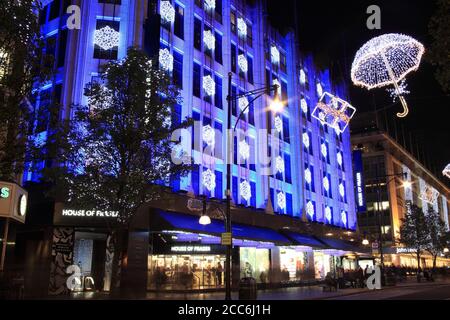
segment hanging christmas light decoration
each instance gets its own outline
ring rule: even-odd
[[[203,172],[202,178],[203,184],[207,189],[210,192],[215,189],[216,185],[216,177],[214,173],[209,169],[207,169],[207,170]]]
[[[345,131],[356,112],[356,109],[347,102],[325,91],[321,97],[316,107],[312,113],[313,118],[319,120],[323,125],[327,125],[332,128],[337,132],[343,133]]]
[[[343,199],[345,196],[345,188],[343,184],[341,183],[339,186],[339,193]]]
[[[280,98],[281,95],[281,84],[278,79],[274,79],[272,83],[277,86],[277,93]]]
[[[304,132],[306,133],[303,133],[302,138],[304,146],[308,149],[309,149],[310,145],[310,141],[308,133]]]
[[[251,187],[248,181],[246,180],[245,180],[240,183],[240,193],[242,198],[248,202],[250,199],[252,195],[251,192]]]
[[[300,69],[300,73],[299,78],[301,84],[305,84],[306,82],[306,75],[304,70],[302,69]]]
[[[309,201],[306,206],[306,211],[308,215],[309,215],[311,220],[315,219],[314,218],[315,212],[314,204],[310,201]]]
[[[205,0],[205,6],[206,10],[213,11],[216,7],[216,1],[214,0]]]
[[[327,176],[326,175],[323,179],[323,185],[324,189],[328,194],[330,187],[330,185],[329,180]]]
[[[170,1],[161,1],[160,6],[160,13],[162,20],[166,21],[171,23],[175,21],[175,10]]]
[[[211,147],[215,145],[215,132],[213,128],[209,125],[207,125],[203,127],[203,140],[207,145]]]
[[[328,152],[328,151],[327,147],[325,143],[322,143],[321,146],[321,153],[324,158],[327,158]]]
[[[331,208],[327,206],[325,208],[325,217],[326,221],[330,224],[332,223],[332,215]]]
[[[277,132],[281,133],[283,130],[283,122],[280,116],[276,116],[274,120],[275,127],[277,131]]]
[[[450,164],[448,164],[445,168],[442,173],[444,173],[442,174],[448,178],[450,178]]]
[[[424,46],[418,41],[407,35],[391,33],[376,37],[370,40],[359,49],[352,64],[351,75],[352,80],[355,85],[367,88],[369,90],[390,85],[393,85],[396,93],[401,93],[399,86],[400,81],[404,79],[409,73],[415,71],[419,68],[422,57],[425,51]],[[409,111],[408,106],[404,97],[400,94],[398,97],[403,107],[403,111],[396,115],[401,118],[408,116]]]
[[[243,73],[247,73],[248,69],[248,62],[246,56],[242,54],[241,53],[238,57],[238,64],[240,69]]]
[[[205,32],[204,30],[203,39],[204,43],[207,49],[212,50],[216,49],[215,48],[215,37],[212,31],[210,30],[206,30]]]
[[[249,159],[250,155],[250,147],[246,141],[244,140],[243,140],[239,142],[239,152],[243,160],[245,160]]]
[[[275,165],[277,172],[282,173],[283,173],[285,169],[285,165],[284,161],[281,156],[277,156],[275,163]]]
[[[203,77],[203,88],[205,91],[206,95],[211,96],[215,95],[215,83],[213,79],[210,75],[208,75]]]
[[[249,103],[247,97],[240,97],[238,100],[239,109],[245,114],[248,114],[249,112],[249,107],[248,109]]]
[[[428,185],[425,185],[421,191],[419,198],[421,200],[432,205],[435,205],[437,202],[439,196],[439,192],[435,189],[432,187]]]
[[[170,53],[170,51],[166,48],[164,49],[160,49],[159,54],[159,62],[162,69],[169,72],[172,72],[173,68],[173,57]]]
[[[310,185],[312,181],[312,174],[309,168],[306,168],[304,174],[305,172],[305,181],[308,182],[306,183]]]
[[[399,96],[404,96],[410,94],[410,92],[411,91],[407,90],[407,84],[405,80],[406,79],[404,79],[400,81],[398,85],[398,89],[396,88],[390,88],[386,89],[390,96],[393,100],[394,104],[396,102]]]
[[[109,50],[115,47],[119,47],[120,33],[108,26],[106,26],[102,28],[94,31],[94,44],[98,45],[101,49],[105,50]]]
[[[336,156],[338,165],[341,167],[342,167],[343,160],[342,153],[340,152],[338,152]]]
[[[302,98],[300,102],[301,108],[304,114],[305,112],[305,115],[308,111],[308,105],[306,99]]]
[[[243,18],[239,17],[237,20],[237,26],[239,35],[243,38],[245,38],[247,35],[247,25]]]
[[[286,197],[285,193],[281,192],[280,191],[277,195],[277,199],[278,207],[282,210],[284,210],[286,207]]]
[[[317,95],[318,97],[322,97],[323,93],[323,88],[320,82],[319,81],[316,85],[316,89]]]
[[[344,211],[342,211],[341,214],[341,220],[345,228],[346,226],[347,228],[347,213]]]
[[[271,50],[271,60],[273,64],[279,64],[280,60],[280,53],[278,49],[275,45],[272,45]]]

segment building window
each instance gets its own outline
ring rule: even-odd
[[[232,43],[231,46],[231,68],[232,72],[236,73],[237,61],[237,52],[236,45]]]
[[[183,55],[179,53],[175,50],[173,53],[174,60],[173,77],[173,81],[176,86],[178,86],[181,90],[183,87]]]
[[[197,50],[201,51],[202,39],[202,24],[201,20],[196,17],[195,16],[194,25],[194,46]]]
[[[305,183],[306,190],[313,192],[315,192],[314,172],[314,167],[309,165],[305,163],[304,179]]]
[[[54,0],[50,5],[49,21],[51,21],[59,17],[60,8],[61,4],[61,0]]]
[[[64,66],[65,62],[65,58],[67,42],[67,33],[68,33],[67,29],[64,29],[60,31],[59,45],[58,49],[57,66],[59,68]]]
[[[253,71],[253,58],[249,56],[247,58],[248,65],[247,78],[247,79],[249,83],[254,84]]]
[[[121,5],[121,0],[98,0],[99,4],[100,3],[112,4]]]
[[[250,47],[252,47],[253,43],[253,29],[251,24],[248,24],[247,27],[247,45]]]
[[[292,183],[291,168],[291,158],[289,154],[285,154],[284,156],[285,170],[285,182],[290,184]]]
[[[200,8],[204,7],[203,6],[203,0],[195,0],[195,5]]]
[[[201,96],[201,66],[198,64],[194,62],[193,73],[193,95],[196,97],[200,98]]]
[[[215,19],[220,23],[222,23],[223,19],[222,14],[223,7],[222,2],[222,0],[216,0],[215,15]]]
[[[289,118],[287,116],[283,116],[283,139],[286,143],[290,143],[290,137],[289,122]]]
[[[215,99],[214,103],[217,108],[222,109],[223,109],[223,101],[222,90],[223,92],[222,83],[222,78],[219,76],[215,75],[215,86],[216,86],[214,99]]]
[[[184,39],[184,8],[178,4],[176,4],[175,7],[175,17],[174,28],[174,32],[177,37],[181,39]]]
[[[94,49],[94,58],[99,59],[108,59],[113,60],[117,59],[118,55],[118,46],[114,46],[106,50],[97,44],[95,44]],[[120,31],[120,23],[117,21],[101,20],[97,20],[96,26],[96,30],[99,30],[103,28],[108,27],[118,32]]]
[[[215,194],[215,198],[219,199],[223,199],[223,185],[222,172],[216,170],[215,172],[216,180]]]
[[[281,71],[286,73],[287,69],[287,64],[286,55],[284,53],[280,53],[280,67]]]
[[[220,63],[221,64],[223,63],[222,52],[222,35],[216,32],[215,35],[215,58],[216,62]]]
[[[230,15],[231,31],[234,34],[238,33],[237,32],[237,24],[236,13],[235,11],[231,11]]]

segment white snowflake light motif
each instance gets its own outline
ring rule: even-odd
[[[338,165],[341,167],[343,162],[342,153],[340,152],[338,152],[336,156]]]
[[[328,151],[327,147],[325,143],[322,143],[321,146],[321,153],[324,158],[327,158],[328,152]]]
[[[173,69],[173,57],[170,53],[170,51],[166,48],[164,49],[160,49],[159,54],[159,61],[160,65],[163,70],[171,72]]]
[[[251,191],[251,187],[248,181],[246,180],[245,180],[240,183],[240,193],[242,198],[248,202],[252,196]]]
[[[305,173],[305,181],[308,182],[306,183],[310,185],[312,181],[312,174],[309,168],[307,168],[304,173]]]
[[[250,155],[250,147],[246,141],[244,140],[243,140],[239,142],[239,152],[243,160],[245,160],[249,159]]]
[[[284,161],[281,156],[277,156],[275,163],[275,165],[277,172],[282,173],[283,173],[285,169],[285,165]]]
[[[323,179],[323,186],[325,191],[328,192],[329,192],[330,186],[329,180],[327,176],[326,175]]]
[[[317,83],[316,85],[316,89],[317,95],[318,97],[322,97],[323,93],[323,88],[321,84],[322,83]]]
[[[450,178],[450,164],[448,164],[443,171],[442,174],[448,178]]]
[[[344,226],[347,227],[347,213],[344,211],[342,211],[341,214],[341,220]]]
[[[314,218],[315,212],[314,204],[310,201],[309,201],[306,206],[306,211],[307,213],[310,217],[312,219]]]
[[[215,83],[213,79],[210,75],[208,75],[203,77],[203,88],[205,91],[206,95],[211,96],[215,95]]]
[[[247,73],[248,69],[248,62],[246,56],[242,54],[241,53],[238,57],[238,64],[240,69],[243,73]]]
[[[171,5],[170,1],[161,1],[160,6],[160,11],[161,17],[164,21],[169,22],[174,22],[175,18],[175,10],[173,6]]]
[[[215,145],[215,132],[213,128],[209,125],[207,125],[203,127],[203,141],[210,147]]]
[[[245,38],[247,35],[247,25],[243,18],[238,18],[237,21],[237,26],[239,35],[243,38]]]
[[[215,37],[212,31],[210,30],[206,30],[205,32],[204,30],[203,39],[204,43],[207,49],[212,50],[216,49],[215,48]]]
[[[309,149],[310,145],[310,141],[308,133],[304,132],[302,137],[303,143],[306,148]]]
[[[203,172],[202,178],[203,184],[207,189],[210,192],[215,189],[216,185],[216,177],[214,173],[209,169],[207,169],[207,170]]]
[[[305,112],[305,115],[308,111],[308,107],[306,99],[302,98],[300,102],[301,108],[304,114]]]
[[[277,132],[281,133],[283,130],[283,122],[280,116],[276,116],[274,120],[274,124],[277,131]]]
[[[439,196],[439,192],[435,189],[432,187],[428,185],[425,185],[419,197],[422,201],[428,203],[432,205],[435,205]]]
[[[367,88],[369,90],[390,85],[394,85],[396,92],[400,92],[399,83],[402,80],[411,72],[415,71],[419,68],[422,57],[425,51],[424,46],[418,41],[407,35],[391,33],[379,36],[372,39],[362,46],[355,55],[351,70],[351,76],[352,80],[355,85]],[[402,113],[396,115],[401,118],[406,117],[409,112],[406,100],[400,94],[399,98],[404,109]]]
[[[407,84],[405,80],[403,79],[398,83],[398,87],[396,88],[388,88],[387,91],[390,95],[393,100],[394,104],[397,101],[398,97],[403,96],[410,94],[410,92],[411,91],[407,90]]]
[[[285,193],[281,192],[280,191],[277,195],[277,199],[278,207],[282,210],[284,210],[286,207],[286,197]]]
[[[325,216],[326,220],[330,225],[332,221],[332,215],[331,208],[327,206],[325,208]]]
[[[343,133],[345,131],[357,110],[346,101],[339,98],[327,92],[324,92],[312,113],[313,118],[318,119],[321,123],[335,129],[336,133],[337,132]]]
[[[271,50],[271,60],[273,64],[279,64],[280,60],[280,53],[278,49],[275,45],[272,45]]]
[[[277,85],[278,87],[277,92],[278,96],[281,96],[281,84],[278,79],[274,79],[272,83],[274,84],[272,85]]]
[[[106,26],[102,28],[94,31],[94,44],[98,45],[101,49],[106,50],[108,50],[119,46],[120,34],[119,32],[108,26]]]
[[[339,186],[339,193],[343,199],[345,196],[345,188],[343,184],[341,183]]]
[[[301,84],[305,84],[306,82],[306,75],[304,70],[302,69],[300,69],[300,73],[299,78]]]
[[[216,7],[216,1],[214,0],[205,0],[205,8],[210,11],[214,10]]]
[[[249,112],[249,102],[247,98],[248,97],[240,97],[238,100],[239,110],[240,108],[241,112],[244,112],[244,114],[248,114]]]

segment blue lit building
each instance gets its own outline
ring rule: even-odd
[[[192,117],[197,123],[191,132],[192,157],[201,162],[188,176],[174,182],[171,187],[178,199],[174,202],[149,204],[146,213],[150,212],[150,230],[140,239],[150,244],[147,273],[148,288],[152,288],[153,271],[159,267],[172,270],[188,265],[199,287],[220,286],[217,278],[207,271],[223,260],[218,234],[223,231],[219,219],[214,221],[210,228],[198,225],[198,212],[186,209],[186,200],[205,195],[214,202],[225,198],[226,165],[222,163],[226,155],[227,97],[228,89],[227,74],[233,72],[231,93],[236,94],[279,83],[281,96],[287,107],[279,115],[266,110],[272,97],[266,95],[254,101],[238,126],[245,134],[234,138],[234,163],[232,171],[233,222],[236,249],[233,255],[233,279],[249,272],[260,282],[319,280],[336,267],[355,268],[357,248],[356,219],[349,129],[341,135],[310,116],[323,92],[329,92],[347,100],[346,87],[342,84],[332,83],[329,71],[320,71],[314,66],[313,57],[300,54],[293,31],[282,35],[265,21],[266,12],[262,1],[218,0],[114,0],[78,1],[81,11],[81,30],[68,30],[66,10],[70,1],[44,1],[45,6],[40,16],[41,26],[48,41],[47,51],[55,53],[57,74],[41,91],[41,97],[36,101],[37,111],[43,113],[49,96],[61,104],[60,118],[71,117],[71,105],[88,103],[82,92],[86,84],[99,78],[100,67],[110,59],[122,59],[130,46],[141,46],[152,56],[159,54],[160,64],[172,72],[174,83],[181,87],[183,102],[177,111],[182,117]],[[78,224],[55,218],[54,238],[64,228],[69,228],[72,256],[66,258],[74,263],[79,260],[86,270],[93,270],[92,248],[100,247],[96,241],[107,241],[108,236],[89,236],[84,228],[93,227],[84,221]],[[261,175],[265,166],[259,161],[260,148],[267,136],[259,134],[261,129],[269,129],[281,142],[279,148],[270,148],[276,173],[271,176]],[[45,116],[35,125],[44,140],[49,126]],[[204,147],[209,141],[214,147],[209,163],[202,162]],[[24,174],[24,182],[39,180],[30,171]],[[240,111],[238,102],[233,108],[233,126]],[[175,244],[170,247],[158,248],[157,243],[167,243],[167,239]],[[215,140],[211,143],[207,130],[215,130]],[[249,149],[248,154],[240,150],[244,140]],[[94,33],[108,30],[109,34],[96,37]],[[61,206],[56,205],[55,216],[60,216]],[[153,224],[165,226],[152,230]]]

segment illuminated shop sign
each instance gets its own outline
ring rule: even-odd
[[[117,211],[113,211],[91,210],[81,210],[67,209],[63,209],[62,212],[62,216],[65,217],[72,217],[101,218],[116,218],[118,217],[118,213]]]
[[[417,250],[416,249],[408,248],[396,248],[396,252],[397,254],[408,253],[416,253]]]
[[[0,198],[5,199],[7,199],[10,195],[10,189],[7,187],[0,187]]]
[[[171,252],[181,252],[185,253],[187,252],[192,253],[196,253],[211,252],[211,247],[209,246],[172,246],[171,248]]]
[[[366,203],[364,191],[363,167],[362,160],[362,151],[360,150],[356,150],[353,152],[354,172],[355,176],[356,194],[356,200],[358,212],[366,212],[367,208],[366,207]]]

